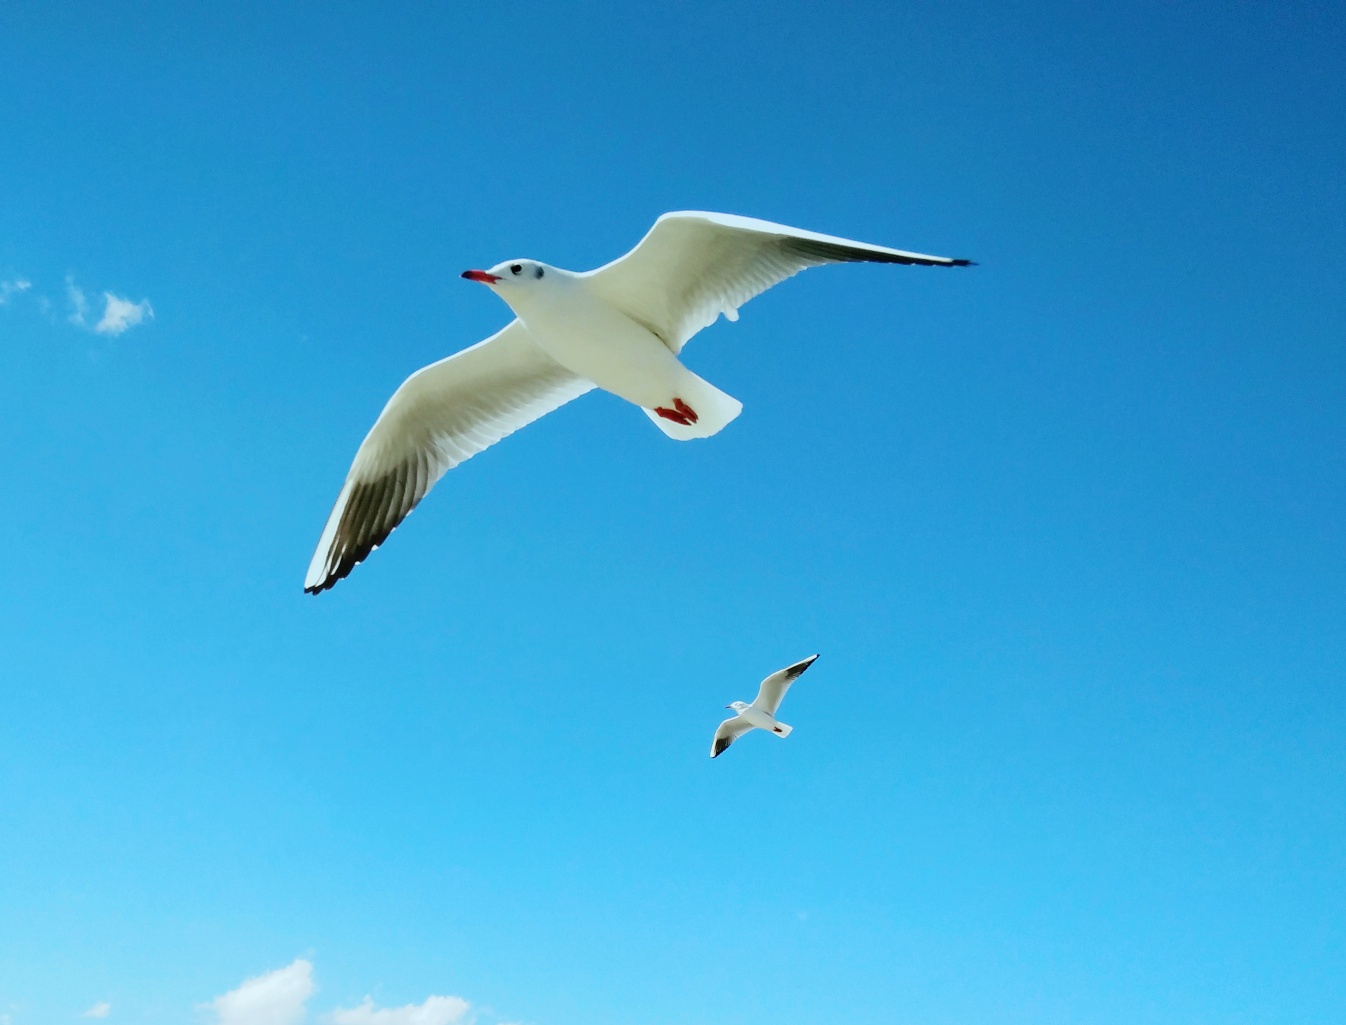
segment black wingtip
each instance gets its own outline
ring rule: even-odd
[[[305,593],[318,594],[333,587],[383,544],[391,534],[418,505],[425,492],[415,494],[405,508],[398,508],[391,514],[386,490],[391,480],[395,487],[406,483],[394,470],[371,483],[359,483],[349,492],[328,556],[328,568],[324,577],[318,583],[304,586]],[[341,548],[340,556],[333,560],[331,552],[338,544]]]
[[[316,595],[332,588],[340,581],[346,578],[365,556],[350,561],[343,560],[318,583],[304,586],[304,593]]]
[[[790,679],[794,679],[801,675],[806,670],[818,659],[819,655],[816,653],[796,663],[787,668],[786,671]]]
[[[971,266],[978,266],[977,262],[966,259],[954,259],[950,261],[950,265],[962,267]]]

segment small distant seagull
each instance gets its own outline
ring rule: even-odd
[[[773,674],[763,680],[753,704],[735,701],[725,707],[735,710],[737,715],[720,723],[715,733],[710,753],[712,759],[719,755],[741,736],[754,729],[766,730],[783,739],[794,727],[776,721],[775,714],[788,688],[819,656],[815,654]]]
[[[577,274],[533,260],[506,261],[488,270],[467,270],[462,277],[487,285],[510,306],[518,318],[492,337],[416,372],[399,387],[360,446],[323,531],[305,579],[305,590],[315,594],[334,585],[386,538],[448,469],[597,386],[640,407],[666,435],[679,441],[712,436],[740,414],[741,403],[685,368],[678,357],[687,340],[721,316],[736,321],[741,304],[804,269],[828,263],[866,262],[965,267],[971,261],[896,250],[739,216],[702,211],[663,214],[633,251],[595,270]]]

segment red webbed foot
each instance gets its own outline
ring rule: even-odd
[[[698,422],[699,418],[698,414],[687,404],[680,398],[674,397],[674,406],[678,412],[682,414],[690,423],[694,423]]]

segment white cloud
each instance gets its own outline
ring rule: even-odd
[[[110,1012],[112,1006],[107,1002],[98,1002],[92,1006],[81,1015],[85,1018],[98,1019],[106,1018]]]
[[[471,1005],[460,997],[431,995],[420,1005],[408,1005],[398,1008],[375,1008],[372,999],[367,996],[362,1004],[352,1008],[338,1009],[333,1012],[332,1019],[335,1025],[453,1025],[463,1020]]]
[[[13,295],[24,292],[31,288],[31,281],[19,278],[11,280],[0,281],[0,306],[6,305]]]
[[[148,320],[154,319],[154,311],[148,299],[135,302],[107,291],[103,292],[104,308],[101,317],[96,323],[90,324],[90,303],[83,289],[69,275],[66,279],[66,296],[70,311],[67,317],[68,322],[80,328],[90,329],[99,334],[116,336]]]
[[[306,1015],[306,1001],[315,992],[312,964],[305,959],[296,959],[293,963],[284,968],[246,980],[237,988],[218,997],[207,1006],[216,1013],[219,1025],[298,1025]]]
[[[118,335],[148,319],[153,319],[154,313],[148,299],[135,304],[109,292],[104,292],[105,308],[101,319],[93,329],[98,333],[103,334]]]
[[[75,281],[72,274],[65,278],[65,296],[67,307],[66,321],[76,327],[103,335],[117,336],[156,317],[148,298],[136,302],[108,291],[102,292],[103,308],[101,316],[94,322],[89,296]],[[32,282],[26,278],[16,277],[0,281],[0,308],[11,304],[16,297],[32,290]],[[45,315],[50,315],[53,303],[45,295],[35,294],[34,298],[40,311]]]

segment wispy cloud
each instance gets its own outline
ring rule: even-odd
[[[148,319],[153,319],[154,313],[148,300],[143,300],[138,303],[134,303],[125,298],[119,297],[110,292],[104,292],[105,308],[101,318],[94,328],[97,333],[114,335],[118,335]]]
[[[312,963],[300,957],[284,968],[246,980],[237,988],[219,996],[206,1007],[216,1013],[218,1025],[298,1025],[305,1018],[307,1001],[315,991]]]
[[[470,1003],[457,996],[431,995],[420,1005],[409,1004],[398,1008],[376,1008],[368,995],[361,1004],[355,1007],[335,1010],[332,1015],[333,1025],[453,1025],[464,1020],[470,1009]]]
[[[90,303],[83,289],[77,285],[72,277],[66,277],[66,295],[69,307],[68,322],[78,327],[90,329],[96,333],[117,336],[155,316],[150,302],[146,299],[136,302],[107,291],[103,293],[104,307],[101,317],[94,323],[90,324]]]
[[[214,1013],[216,1025],[299,1025],[309,1019],[308,1002],[317,989],[311,961],[299,958],[286,967],[248,979],[236,988],[221,995],[198,1009]],[[336,1009],[318,1016],[317,1020],[327,1025],[473,1025],[479,1018],[468,1001],[458,996],[430,995],[422,1003],[393,1007],[377,1007],[369,995],[357,1006]],[[100,1008],[106,1014],[108,1004],[98,1004],[84,1015],[92,1018]]]
[[[28,291],[31,287],[31,281],[21,278],[0,281],[0,306],[6,305],[14,295]]]
[[[82,1018],[99,1019],[106,1018],[109,1014],[112,1006],[107,1002],[98,1002],[81,1014]]]
[[[95,304],[71,274],[65,278],[65,322],[81,329],[106,336],[118,336],[135,327],[154,319],[155,314],[149,299],[143,299],[138,302],[110,291],[102,292],[102,314],[97,314]],[[12,304],[16,298],[33,290],[32,281],[23,277],[0,280],[0,307]],[[47,296],[35,293],[33,297],[39,311],[45,316],[55,316],[52,302]]]
[[[66,278],[66,296],[71,310],[67,318],[69,323],[82,327],[87,326],[88,301],[83,290],[76,285],[71,277]]]

